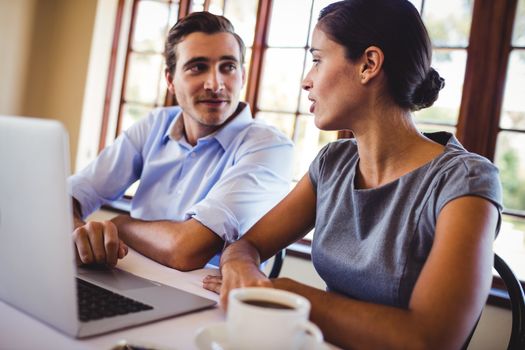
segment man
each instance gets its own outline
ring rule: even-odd
[[[292,142],[274,128],[253,120],[248,106],[238,100],[245,79],[244,60],[245,48],[241,38],[235,33],[231,24],[226,18],[201,11],[180,20],[169,32],[165,52],[167,69],[165,73],[169,92],[174,94],[179,105],[175,107],[158,108],[124,132],[87,167],[69,179],[73,198],[75,226],[73,235],[80,263],[114,265],[126,255],[128,246],[165,265],[181,270],[189,270],[202,267],[227,244],[237,239],[288,192],[291,176]],[[130,215],[119,215],[110,221],[85,223],[83,219],[103,204],[118,199],[135,180],[141,180],[132,201]]]

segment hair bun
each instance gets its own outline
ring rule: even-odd
[[[415,90],[412,97],[412,110],[419,110],[424,108],[429,107],[438,99],[439,92],[445,85],[445,80],[439,74],[435,69],[431,68],[427,74],[425,79],[421,83]]]

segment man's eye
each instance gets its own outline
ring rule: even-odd
[[[234,64],[227,64],[223,66],[223,71],[228,72],[232,72],[236,70],[237,68],[238,67]]]
[[[206,69],[206,65],[202,64],[197,64],[195,65],[190,67],[189,70],[193,73],[198,73],[204,71]]]

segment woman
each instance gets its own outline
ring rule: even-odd
[[[246,233],[244,237],[223,251],[221,262],[222,279],[209,276],[204,281],[204,288],[220,292],[222,304],[226,307],[228,292],[233,288],[248,286],[264,286],[289,290],[307,297],[312,303],[311,319],[320,327],[328,341],[344,348],[389,348],[456,349],[462,346],[480,314],[489,292],[493,259],[492,244],[499,227],[501,191],[496,168],[486,159],[466,151],[452,134],[446,133],[421,134],[414,125],[411,112],[432,105],[445,82],[431,66],[431,43],[417,10],[406,0],[346,0],[327,6],[321,13],[312,38],[313,66],[303,82],[303,88],[308,91],[316,126],[324,130],[350,129],[356,139],[335,141],[322,149],[293,191]],[[316,230],[312,241],[312,259],[316,269],[327,285],[327,291],[318,290],[286,278],[270,280],[259,270],[259,263],[303,236],[315,225]]]

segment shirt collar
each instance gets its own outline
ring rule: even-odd
[[[230,121],[223,127],[211,134],[201,138],[198,140],[203,140],[215,138],[224,149],[226,149],[228,145],[239,132],[239,131],[243,129],[249,124],[253,122],[251,111],[247,103],[239,102],[240,112]],[[184,133],[184,124],[182,116],[182,110],[179,110],[178,114],[174,118],[167,129],[163,137],[163,141],[166,142],[170,139],[179,142],[185,140]]]

